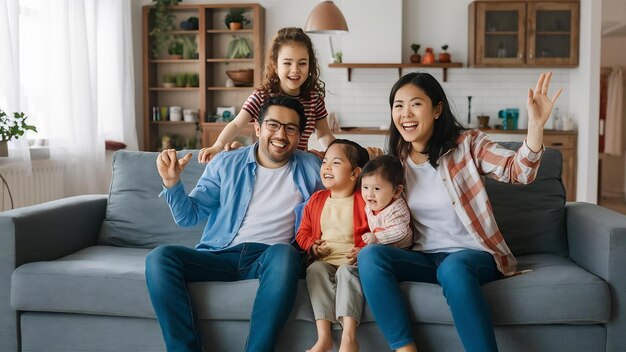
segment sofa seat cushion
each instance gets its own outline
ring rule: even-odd
[[[518,269],[523,270],[530,268],[531,272],[485,284],[482,288],[491,310],[495,325],[538,324],[590,324],[607,322],[610,317],[610,297],[609,288],[606,282],[581,268],[568,258],[549,254],[537,254],[518,257]],[[410,316],[413,321],[423,323],[452,324],[453,320],[440,285],[426,283],[404,282],[401,287],[406,300],[410,302]],[[366,309],[362,321],[374,321],[371,311]]]
[[[11,288],[11,303],[15,310],[26,311],[61,312],[149,318],[155,318],[145,281],[145,259],[150,249],[126,248],[110,246],[93,246],[54,261],[29,263],[19,267],[13,272]],[[246,280],[233,282],[192,283],[188,285],[200,319],[249,320],[255,295],[258,288],[258,280]],[[296,307],[292,315],[293,319],[314,320],[305,282],[301,279]]]
[[[94,246],[57,260],[48,262],[34,262],[20,266],[13,272],[11,290],[11,303],[16,310],[29,311],[62,312],[150,318],[155,317],[145,283],[145,257],[150,251],[146,249]],[[603,323],[609,320],[610,300],[608,287],[605,282],[579,267],[569,259],[553,255],[530,255],[518,258],[521,269],[533,269],[530,273],[486,284],[483,289],[492,310],[495,324],[501,325],[522,324],[546,324],[559,323],[568,324]],[[258,279],[235,282],[192,283],[188,285],[199,319],[228,320],[249,320],[258,284]],[[426,283],[402,283],[401,287],[410,305],[411,318],[414,322],[452,324],[452,319],[440,286]],[[314,321],[305,282],[301,279],[292,319]],[[366,308],[362,322],[374,321],[371,311]]]

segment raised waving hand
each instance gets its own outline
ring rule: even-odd
[[[163,181],[163,185],[168,188],[174,186],[180,179],[182,172],[192,156],[192,153],[188,153],[182,159],[177,159],[176,149],[167,149],[158,154],[156,162],[158,171]]]
[[[548,95],[552,72],[541,74],[534,90],[529,89],[527,102],[528,120],[528,127],[527,144],[530,149],[536,152],[540,150],[543,144],[543,130],[555,103],[558,98],[563,91],[561,87],[551,99]]]

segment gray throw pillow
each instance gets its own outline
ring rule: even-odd
[[[503,235],[506,242],[515,256],[519,255],[545,253],[566,256],[568,252],[566,235],[565,208],[565,190],[561,181],[562,159],[560,151],[546,147],[535,181],[528,185],[516,185],[499,182],[486,177],[486,187],[497,223]],[[521,144],[516,142],[498,143],[511,150],[517,150]]]
[[[106,214],[99,236],[99,244],[126,247],[153,248],[162,244],[176,244],[193,247],[199,242],[206,222],[190,227],[182,228],[177,226],[174,221],[165,199],[157,197],[162,190],[162,180],[158,174],[156,167],[157,152],[148,152],[126,151],[121,150],[115,153],[113,159],[113,173],[110,188]],[[194,187],[205,169],[206,164],[198,164],[197,159],[197,150],[185,168],[181,178],[187,193]],[[178,153],[179,158],[190,151],[182,151]]]

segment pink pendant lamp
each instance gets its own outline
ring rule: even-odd
[[[329,40],[331,55],[334,59],[334,53],[331,36],[333,34],[342,34],[348,32],[348,27],[345,18],[337,6],[330,0],[323,0],[310,12],[303,30],[308,33],[319,34],[329,34]]]

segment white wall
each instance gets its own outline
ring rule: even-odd
[[[622,123],[622,148],[623,152],[622,156],[601,155],[603,161],[602,166],[601,192],[607,196],[624,196],[625,184],[625,173],[626,143],[626,123]],[[620,37],[612,37],[602,38],[601,47],[601,63],[602,67],[611,67],[615,65],[620,66],[622,70],[626,70],[626,55],[624,55],[624,48],[626,48],[626,36]],[[626,91],[625,89],[624,104],[624,115],[621,120],[626,122]]]
[[[367,0],[337,0],[336,3],[343,12],[352,31],[348,36],[334,36],[335,50],[344,51],[344,62],[372,62],[371,58],[383,54],[381,61],[389,62],[393,58],[406,63],[411,53],[410,43],[420,43],[422,55],[427,46],[433,47],[437,53],[442,45],[448,44],[453,61],[467,65],[468,22],[468,6],[472,0],[395,0],[389,1]],[[599,32],[601,17],[601,1],[581,0],[581,35],[580,66],[574,69],[554,69],[553,91],[561,87],[566,90],[557,103],[561,112],[571,114],[579,129],[578,149],[579,153],[577,199],[596,203],[597,167],[597,128],[599,60]],[[322,79],[326,82],[328,110],[335,112],[342,125],[376,127],[389,123],[388,93],[391,87],[398,78],[397,69],[352,69],[352,82],[347,82],[347,69],[328,69],[329,49],[327,35],[312,35],[322,70]],[[448,93],[462,123],[467,121],[467,96],[472,96],[472,123],[475,124],[475,115],[489,114],[493,125],[498,109],[517,107],[524,111],[527,89],[534,87],[541,69],[464,68],[448,70],[448,81],[442,84]],[[266,43],[278,29],[285,26],[303,26],[310,11],[318,2],[317,0],[264,0],[259,2],[266,10]],[[136,45],[136,82],[141,82],[141,45]],[[184,3],[248,2],[246,0],[220,1],[205,1],[185,0]],[[442,81],[442,69],[426,70]],[[150,0],[133,1],[133,6],[150,5]],[[135,32],[133,36],[137,43],[141,42],[140,33]],[[141,112],[140,97],[137,103],[137,112]],[[371,19],[369,28],[363,19]],[[138,120],[138,129],[142,129],[142,122]],[[133,15],[134,19],[141,19],[140,15]],[[137,96],[141,97],[141,86]]]
[[[601,192],[603,196],[624,196],[626,187],[625,182],[626,167],[625,162],[625,155],[619,156],[601,155],[602,162],[601,181]],[[614,32],[610,33],[608,37],[603,37],[601,43],[601,66],[604,67],[620,66],[626,70],[626,55],[624,55],[624,49],[626,46],[626,35],[622,28],[620,36],[615,36]],[[619,24],[626,23],[626,1],[620,0],[604,0],[602,6],[602,15],[603,31],[606,28],[611,28]],[[622,150],[626,150],[626,123],[622,123],[622,130]],[[625,107],[624,112],[623,120],[626,120],[626,109]],[[626,107],[626,92],[625,90],[624,105]]]

